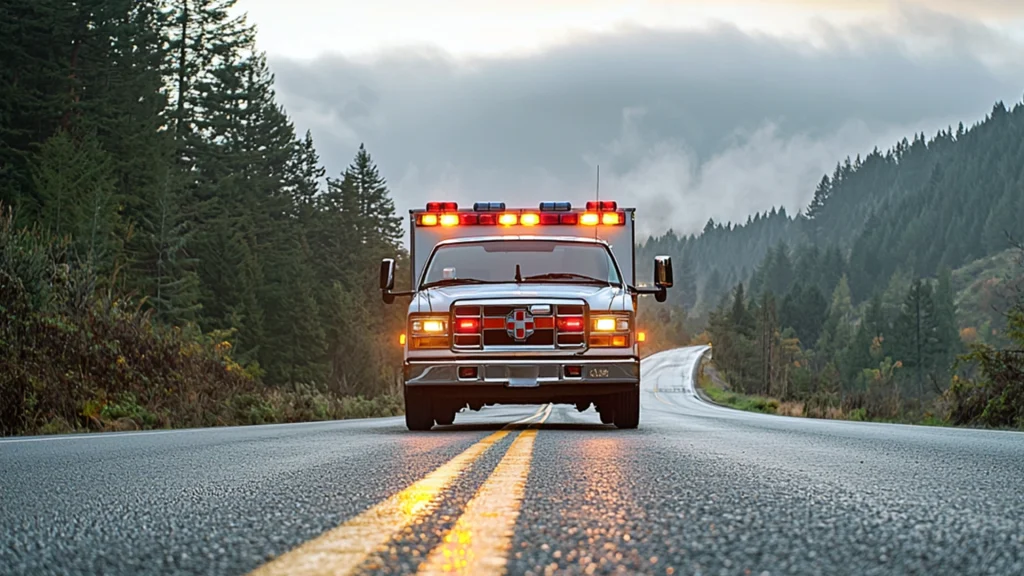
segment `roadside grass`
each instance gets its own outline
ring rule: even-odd
[[[865,422],[909,424],[940,427],[952,427],[956,425],[941,418],[929,411],[918,413],[905,412],[888,417],[872,416],[866,408],[862,407],[845,410],[838,406],[831,406],[812,401],[782,401],[777,398],[744,394],[727,389],[727,384],[720,382],[721,377],[712,367],[715,377],[710,376],[705,368],[698,373],[697,386],[701,394],[713,403],[743,411],[784,416]]]
[[[703,392],[715,403],[746,411],[770,414],[777,414],[780,406],[779,400],[772,398],[742,394],[726,390],[710,383],[710,378],[707,383],[702,385]]]

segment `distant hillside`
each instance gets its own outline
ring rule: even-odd
[[[845,159],[818,183],[811,205],[793,217],[781,209],[751,216],[744,224],[708,222],[701,234],[680,237],[671,231],[662,236],[649,238],[638,248],[642,277],[650,277],[649,263],[655,254],[671,254],[677,261],[682,286],[695,285],[695,291],[673,291],[674,302],[707,311],[738,282],[749,282],[771,249],[783,243],[793,252],[807,245],[816,245],[821,258],[831,259],[848,275],[853,303],[866,301],[889,284],[894,274],[935,277],[943,266],[954,270],[978,259],[1000,253],[1010,246],[1006,235],[1024,239],[1024,104],[1018,103],[1010,110],[1000,101],[983,120],[968,129],[962,125],[939,132],[930,140],[922,133],[901,141],[884,153],[876,149],[863,158]]]

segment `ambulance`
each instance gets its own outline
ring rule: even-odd
[[[640,347],[643,336],[636,324],[638,297],[649,294],[662,303],[673,280],[670,256],[655,257],[653,287],[637,287],[635,256],[635,208],[620,208],[616,201],[591,201],[579,209],[566,202],[541,202],[537,208],[508,208],[504,202],[479,202],[464,210],[454,202],[428,202],[425,209],[410,210],[410,291],[395,292],[396,260],[384,258],[379,269],[383,301],[390,304],[397,298],[409,298],[406,332],[403,336],[405,418],[408,429],[419,431],[452,424],[460,411],[498,404],[571,404],[582,412],[594,406],[603,423],[626,429],[638,428],[640,417]]]

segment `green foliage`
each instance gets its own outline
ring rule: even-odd
[[[974,367],[971,377],[961,379],[957,377],[944,395],[948,409],[950,419],[957,423],[1004,427],[1024,428],[1024,292],[1019,292],[1015,304],[1006,313],[1006,334],[1009,344],[1001,349],[987,344],[974,344],[968,353],[959,357],[958,364]],[[1024,268],[1024,256],[1020,262]]]
[[[18,401],[41,407],[39,394],[57,393],[74,378],[92,383],[106,395],[64,390],[71,402],[90,403],[90,419],[82,419],[73,409],[35,413],[9,429],[78,428],[93,420],[98,427],[115,415],[124,426],[179,425],[184,414],[163,399],[155,405],[161,378],[182,379],[181,369],[209,385],[220,381],[199,366],[170,366],[158,375],[120,339],[122,330],[146,332],[153,345],[191,349],[194,343],[214,355],[207,358],[244,381],[247,398],[229,402],[232,387],[194,424],[336,416],[377,410],[337,404],[342,394],[360,394],[372,401],[393,394],[400,374],[400,350],[394,344],[404,320],[399,307],[383,307],[374,280],[380,257],[404,258],[400,245],[402,228],[384,178],[363,145],[348,169],[324,188],[324,173],[310,133],[298,138],[285,110],[275,100],[274,78],[255,43],[255,28],[234,11],[235,0],[13,0],[0,9],[0,203],[16,208],[17,223],[8,223],[4,270],[19,281],[10,306],[23,306],[28,324],[9,325],[13,339],[46,328],[69,340],[62,361],[73,374],[28,379],[35,355],[10,368],[41,390]],[[146,376],[140,383],[108,385],[107,380],[120,373],[108,367],[109,359],[75,346],[91,337],[100,349],[122,350],[124,378]],[[301,384],[324,396],[307,406],[305,393],[285,393]],[[210,352],[222,343],[209,334],[230,335],[231,351]],[[124,407],[142,406],[152,418]]]
[[[780,300],[769,287],[749,295],[742,284],[710,314],[708,332],[714,345],[714,360],[737,395],[778,398],[786,405],[782,413],[832,418],[849,417],[886,421],[930,417],[931,407],[949,380],[952,359],[962,346],[956,328],[957,320],[950,273],[945,270],[937,281],[915,279],[906,284],[902,277],[892,280],[885,294],[877,292],[867,301],[856,307],[846,275],[832,276],[846,266],[836,264],[812,249],[799,255],[797,266],[805,271],[800,281],[794,281]],[[774,247],[757,270],[761,278],[779,277],[776,267],[787,268],[785,247]],[[831,298],[827,302],[814,282],[824,278],[832,285]],[[807,278],[812,284],[806,288],[802,279]]]

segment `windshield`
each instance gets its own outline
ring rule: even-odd
[[[434,285],[481,282],[492,283],[517,281],[517,264],[519,269],[519,281],[546,282],[620,284],[620,277],[607,247],[600,244],[546,240],[495,240],[447,245],[437,248],[428,264],[421,289]]]

